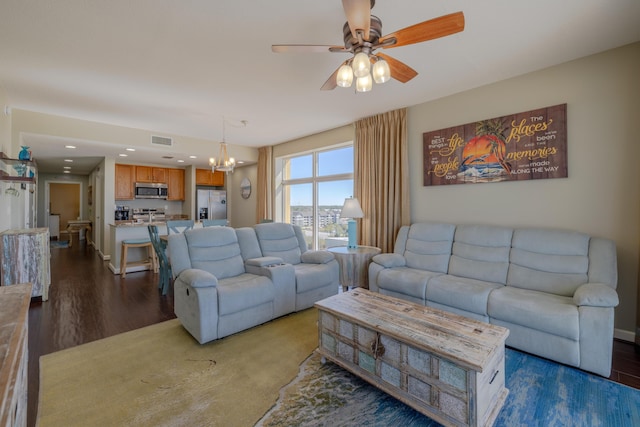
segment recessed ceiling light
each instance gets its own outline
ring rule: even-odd
[[[75,149],[78,147],[71,145],[65,145],[65,148],[71,149]]]
[[[62,167],[66,170],[68,170],[72,168],[69,166],[66,166]]]
[[[239,164],[243,164],[245,162],[240,160],[236,162]]]
[[[64,159],[64,162],[67,162],[71,163],[74,161],[71,159]]]
[[[62,172],[66,174],[72,173],[68,170],[66,170],[64,171]]]
[[[195,159],[198,157],[194,155],[190,155],[189,158],[191,159]]]
[[[133,148],[126,148],[126,151],[134,152],[137,151]]]
[[[122,153],[118,155],[121,157],[126,157],[129,155]]]
[[[176,162],[180,163],[184,163],[184,160],[180,159]]]

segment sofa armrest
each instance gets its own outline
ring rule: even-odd
[[[304,252],[301,256],[301,261],[304,263],[321,264],[325,264],[335,259],[334,255],[330,252],[325,250],[312,250]]]
[[[579,306],[610,307],[616,307],[619,303],[617,292],[608,285],[596,283],[587,283],[578,287],[573,297],[574,303]]]
[[[283,264],[282,258],[270,256],[266,256],[268,257],[263,257],[247,259],[245,262],[247,266],[265,267],[274,265]]]
[[[203,270],[197,269],[187,269],[182,271],[179,275],[180,280],[194,288],[215,287],[217,286],[218,282],[217,278],[209,272]]]
[[[405,258],[401,255],[393,253],[386,253],[382,254],[375,255],[372,259],[372,261],[386,268],[398,267],[405,266],[406,262]]]

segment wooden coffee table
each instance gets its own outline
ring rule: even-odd
[[[369,291],[364,289],[355,289],[325,299],[315,304],[319,311],[319,351],[321,355],[353,373],[429,417],[447,426],[492,426],[509,392],[505,387],[504,343],[509,333],[508,329]]]

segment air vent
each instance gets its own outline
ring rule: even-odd
[[[173,141],[172,138],[168,137],[156,136],[152,136],[151,139],[151,143],[154,145],[158,145],[167,146],[171,147],[173,145]]]

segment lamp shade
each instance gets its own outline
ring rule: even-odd
[[[371,65],[369,57],[366,53],[362,52],[358,52],[354,57],[352,64],[353,72],[356,77],[360,78],[365,76],[369,74]]]
[[[359,92],[366,92],[371,91],[372,87],[372,78],[370,74],[366,75],[367,76],[357,78],[356,83],[356,91]]]
[[[350,65],[346,64],[341,66],[338,72],[337,79],[337,85],[341,87],[351,87],[353,80],[353,71]]]
[[[389,80],[391,76],[389,66],[387,62],[383,59],[378,59],[373,66],[372,72],[373,76],[375,82],[379,84],[383,83]]]
[[[365,216],[360,206],[359,202],[357,198],[346,198],[340,216],[342,218],[361,218]]]

